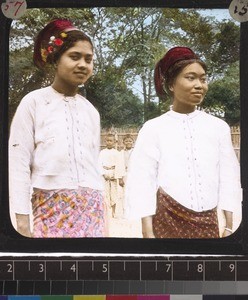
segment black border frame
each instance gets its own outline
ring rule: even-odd
[[[241,225],[235,233],[228,238],[212,239],[153,239],[127,238],[108,238],[56,239],[52,238],[44,239],[33,239],[24,237],[16,232],[11,223],[10,218],[6,220],[6,214],[9,215],[8,192],[8,93],[9,67],[9,57],[8,53],[9,45],[9,32],[11,20],[6,18],[1,12],[0,15],[1,32],[0,49],[0,198],[0,252],[31,253],[41,252],[50,253],[56,252],[71,253],[115,253],[119,255],[126,254],[157,254],[161,255],[170,254],[221,255],[243,255],[248,253],[248,217],[246,213],[247,209],[248,166],[246,157],[248,146],[248,127],[246,123],[248,117],[248,22],[241,23],[240,28],[241,35],[240,50],[240,91],[241,113],[241,176],[243,192],[243,215]],[[230,0],[129,0],[27,0],[28,8],[60,8],[73,7],[77,8],[98,7],[153,7],[186,8],[227,9],[232,1]],[[1,0],[0,3],[6,2]]]

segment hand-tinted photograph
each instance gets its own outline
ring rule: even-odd
[[[93,7],[89,8],[38,8],[28,9],[24,16],[11,22],[9,42],[9,200],[11,221],[17,232],[26,237],[39,238],[133,238],[216,239],[232,235],[240,225],[242,217],[242,192],[240,178],[240,26],[230,15],[228,9],[189,9],[154,7]]]

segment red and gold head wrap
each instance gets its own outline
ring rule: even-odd
[[[33,58],[35,65],[39,67],[39,68],[43,68],[46,64],[48,55],[59,49],[63,44],[67,37],[67,32],[74,30],[78,30],[72,23],[71,21],[63,19],[56,19],[47,24],[38,34],[35,41]]]
[[[172,48],[165,54],[163,58],[159,60],[155,67],[154,76],[155,87],[157,94],[157,95],[162,96],[166,94],[164,87],[164,78],[165,78],[170,67],[179,61],[186,60],[199,59],[199,58],[190,48],[186,47],[176,47]]]

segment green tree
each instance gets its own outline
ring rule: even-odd
[[[32,63],[32,56],[33,38],[46,22],[57,17],[71,18],[77,27],[83,30],[91,36],[95,44],[95,76],[87,86],[87,94],[90,99],[97,107],[102,117],[104,126],[138,124],[143,121],[161,114],[169,108],[170,99],[158,99],[155,94],[153,78],[153,72],[155,64],[171,46],[182,45],[191,47],[205,59],[209,67],[211,101],[206,101],[204,105],[214,108],[219,105],[218,89],[216,87],[227,75],[230,64],[235,64],[239,58],[239,28],[233,21],[218,21],[205,15],[194,9],[184,9],[132,7],[127,8],[123,7],[100,7],[98,8],[70,9],[32,9],[18,21],[13,21],[10,40],[10,110],[12,115],[21,98],[28,92],[36,88],[47,85],[51,82],[52,78],[49,72],[45,74],[34,67]],[[229,99],[229,105],[225,104],[225,109],[233,107],[235,116],[239,114],[239,109],[236,98],[234,96]],[[239,76],[234,77],[235,87],[239,86]],[[139,89],[138,97],[135,92],[135,88]],[[122,109],[125,114],[118,114]],[[132,107],[134,113],[130,112]]]
[[[94,76],[94,77],[87,86],[87,97],[99,111],[101,118],[101,124],[103,128],[120,127],[133,127],[141,125],[143,121],[143,107],[142,103],[138,97],[134,95],[132,91],[127,87],[125,81],[121,81],[115,74],[116,74],[112,68],[112,75],[108,74],[108,76],[103,78],[100,76]]]
[[[209,90],[207,94],[202,107],[211,113],[213,113],[217,115],[221,115],[230,126],[239,124],[240,118],[240,101],[239,85],[237,84],[239,76],[239,64],[236,62],[229,67],[226,71],[223,78],[213,81],[209,86]]]
[[[208,64],[212,67],[212,75],[214,72],[215,77],[219,75],[223,75],[231,65],[239,61],[240,35],[240,30],[238,26],[232,21],[222,21],[218,26],[218,31],[215,36],[216,43],[214,49],[210,55],[208,60]],[[235,76],[235,80],[237,83],[239,76]]]

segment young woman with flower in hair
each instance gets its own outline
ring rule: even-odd
[[[91,77],[93,70],[93,46],[89,37],[72,25],[71,21],[58,19],[46,25],[38,34],[34,46],[34,64],[41,69],[51,66],[54,70],[54,79],[52,85],[31,92],[23,98],[16,112],[11,125],[9,144],[9,175],[10,201],[12,208],[16,215],[17,231],[25,236],[41,237],[106,237],[105,211],[103,199],[103,187],[98,160],[100,145],[100,121],[99,114],[90,102],[77,93],[79,85],[84,84]],[[30,228],[30,219],[34,220],[32,234]],[[30,212],[32,206],[32,215]]]
[[[197,109],[197,106],[201,104],[208,90],[206,67],[205,63],[190,49],[186,47],[176,47],[169,50],[161,60],[155,66],[155,86],[157,94],[161,96],[169,95],[172,100],[171,110],[157,118],[147,121],[139,133],[130,161],[126,187],[126,215],[130,218],[142,218],[142,230],[144,238],[216,238],[220,237],[216,210],[217,206],[223,211],[226,222],[225,228],[221,236],[225,237],[231,234],[233,230],[233,212],[240,208],[241,200],[241,194],[239,170],[239,165],[232,144],[229,126],[222,120]]]

